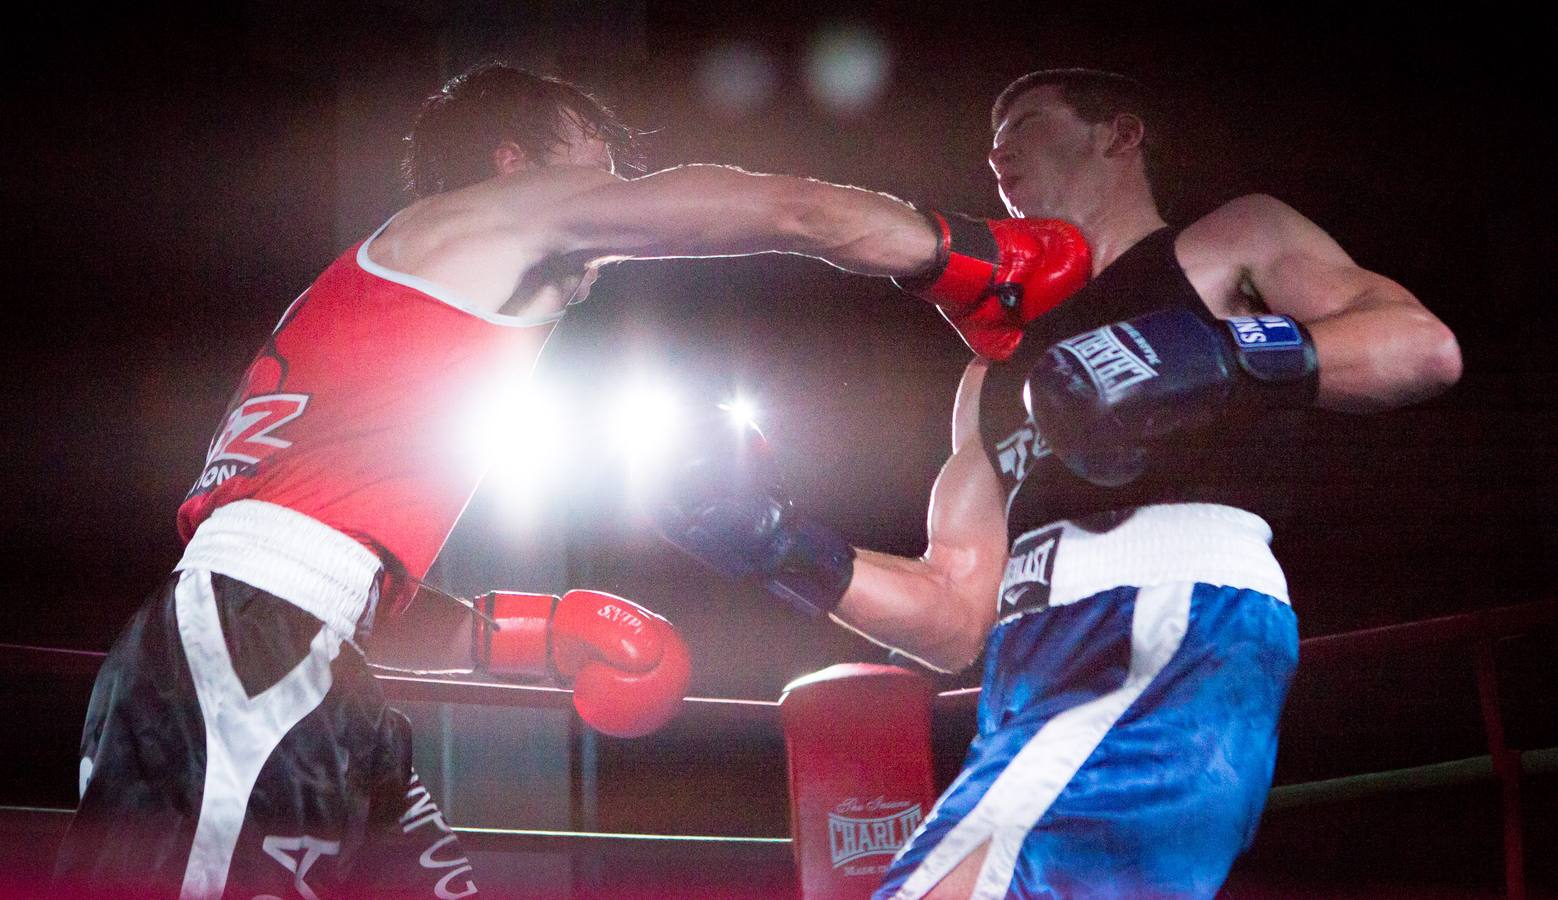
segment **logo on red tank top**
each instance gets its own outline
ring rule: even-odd
[[[213,488],[232,476],[255,466],[277,451],[290,446],[292,442],[271,433],[301,415],[306,408],[309,398],[306,394],[267,394],[246,399],[228,415],[221,429],[214,438],[207,455],[204,470],[194,490],[199,491]]]
[[[309,394],[281,392],[287,373],[287,361],[276,349],[275,338],[294,316],[307,296],[306,291],[286,311],[267,342],[247,371],[224,420],[211,442],[200,477],[190,491],[191,496],[212,490],[233,476],[249,472],[277,452],[291,446],[291,441],[273,432],[302,415],[309,402]]]

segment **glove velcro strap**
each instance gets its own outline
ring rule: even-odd
[[[775,536],[774,551],[762,577],[762,585],[766,591],[811,618],[819,618],[837,608],[852,578],[855,551],[843,538],[822,524],[793,514],[787,516]]]
[[[934,210],[917,210],[925,217],[938,238],[936,256],[919,274],[893,279],[895,286],[917,295],[930,294],[929,299],[944,307],[961,310],[981,299],[993,289],[994,269],[1000,257],[1000,246],[987,221],[955,213],[944,214]]]
[[[1000,248],[987,220],[953,213],[942,217],[948,233],[948,255],[955,254],[979,260],[993,266],[1000,259]]]
[[[941,277],[946,269],[951,254],[952,233],[947,219],[941,214],[933,210],[916,208],[915,211],[925,218],[937,240],[935,256],[925,267],[913,275],[891,278],[894,285],[905,291],[918,294],[932,287]]]
[[[1236,349],[1236,357],[1247,386],[1254,388],[1258,396],[1249,399],[1257,405],[1270,408],[1304,407],[1313,403],[1318,392],[1319,376],[1317,355],[1312,339],[1304,325],[1290,316],[1269,315],[1239,316],[1224,320]]]
[[[481,667],[495,674],[547,677],[562,683],[554,661],[551,636],[551,620],[559,601],[555,595],[494,591],[477,598],[475,606],[480,615],[472,617],[473,641]]]

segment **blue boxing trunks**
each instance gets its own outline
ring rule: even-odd
[[[1000,617],[987,642],[978,731],[961,773],[890,867],[877,898],[921,898],[969,856],[988,847],[971,897],[1210,897],[1219,889],[1233,861],[1253,838],[1271,781],[1280,711],[1297,659],[1297,630],[1283,575],[1269,549],[1270,529],[1258,516],[1229,507],[1207,504],[1145,506],[1107,523],[1060,522],[1028,532],[1015,541],[1000,595]]]

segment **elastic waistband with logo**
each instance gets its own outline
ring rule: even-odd
[[[1148,506],[1085,522],[1059,521],[1024,533],[1014,542],[998,596],[998,619],[1072,603],[1116,587],[1179,583],[1200,583],[1252,589],[1289,603],[1286,579],[1270,550],[1271,530],[1265,521],[1254,514],[1228,506],[1186,503]]]
[[[217,508],[193,535],[174,571],[197,569],[232,577],[289,602],[320,619],[342,638],[351,639],[358,624],[377,602],[380,559],[358,541],[306,515],[278,505],[256,500],[239,500]]]

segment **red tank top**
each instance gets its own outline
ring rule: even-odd
[[[498,418],[510,412],[558,315],[540,321],[471,313],[427,281],[381,268],[366,257],[366,241],[343,254],[290,306],[243,378],[210,445],[203,470],[178,512],[178,530],[186,543],[215,508],[238,499],[262,500],[301,512],[361,542],[382,559],[391,578],[386,594],[400,595],[404,576],[422,579],[476,488],[495,449],[483,437]]]

